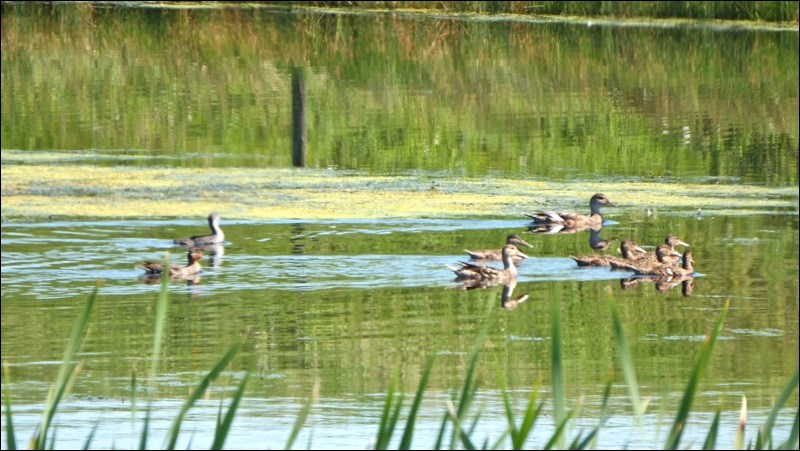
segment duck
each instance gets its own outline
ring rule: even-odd
[[[676,235],[667,235],[663,244],[669,246],[669,250],[675,251],[675,246],[690,247],[689,244],[681,240]],[[649,252],[636,258],[638,264],[657,264],[659,261],[658,257],[655,252]],[[666,261],[677,265],[680,254],[675,253],[668,256]]]
[[[589,216],[568,212],[541,211],[531,214],[524,214],[533,220],[534,224],[561,224],[565,228],[570,229],[601,228],[603,223],[603,219],[600,213],[601,206],[615,206],[605,194],[597,193],[590,198],[590,214]]]
[[[668,244],[661,244],[656,248],[657,262],[652,262],[648,260],[637,259],[632,262],[611,262],[610,265],[613,269],[619,269],[633,272],[639,275],[670,276],[678,275],[685,273],[685,269],[677,267],[672,257],[680,257],[681,255],[670,248]],[[683,264],[688,266],[689,274],[693,273],[691,258],[691,251],[688,250],[683,253],[689,260]]]
[[[635,241],[629,240],[623,240],[620,245],[620,250],[622,255],[621,259],[614,256],[594,255],[580,256],[582,257],[569,256],[580,266],[611,266],[611,262],[624,263],[633,263],[636,259],[636,255],[642,255],[646,253],[644,249],[637,245]]]
[[[166,273],[172,278],[188,278],[197,275],[202,270],[199,261],[203,256],[202,251],[197,248],[191,248],[187,253],[188,264],[186,266],[175,264],[171,264],[166,268],[163,262],[143,261],[138,267],[143,269],[146,275],[162,275]]]
[[[173,243],[183,246],[195,247],[198,246],[208,246],[222,243],[226,237],[220,226],[220,216],[217,212],[212,212],[207,219],[212,234],[208,235],[200,235],[177,239],[173,240]]]
[[[528,257],[523,253],[513,244],[508,244],[503,247],[502,252],[503,269],[499,269],[476,263],[470,262],[462,262],[457,266],[446,265],[456,274],[456,279],[470,285],[490,286],[505,283],[516,279],[517,273],[517,269],[513,262],[514,256],[521,256],[523,259]]]
[[[493,249],[491,250],[483,250],[475,251],[465,250],[472,260],[485,260],[498,261],[502,260],[502,249]],[[507,235],[506,244],[510,244],[515,246],[518,248],[523,246],[531,248],[532,246],[516,234]],[[519,253],[512,256],[513,260],[517,262],[525,258],[524,254]]]

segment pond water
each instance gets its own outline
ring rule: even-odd
[[[208,447],[217,413],[249,369],[253,374],[226,448],[282,448],[303,405],[312,398],[312,410],[295,448],[367,448],[374,440],[390,380],[394,377],[410,400],[429,356],[436,356],[412,446],[433,447],[447,402],[462,385],[477,336],[490,325],[476,368],[480,417],[476,437],[498,438],[507,426],[496,372],[501,371],[519,408],[540,380],[546,416],[530,446],[540,447],[552,431],[550,357],[552,308],[560,310],[568,407],[581,409],[569,437],[596,424],[606,380],[613,380],[608,423],[601,431],[597,448],[662,448],[703,339],[727,304],[729,311],[681,444],[699,449],[717,408],[723,410],[719,445],[732,447],[742,396],[747,396],[749,439],[764,421],[773,402],[798,367],[798,31],[639,26],[625,27],[515,20],[489,21],[406,15],[354,15],[266,10],[180,11],[4,4],[2,39],[2,350],[18,441],[32,435],[73,326],[88,296],[99,285],[99,295],[81,357],[84,367],[56,419],[58,448],[81,447],[97,422],[92,448],[138,446],[139,426],[130,413],[131,375],[137,376],[137,418],[149,404],[153,419],[150,447],[158,447],[186,395],[237,340],[245,343],[238,356],[188,418],[178,448]],[[592,239],[616,239],[606,253],[615,254],[621,239],[632,239],[651,251],[671,233],[691,244],[697,274],[691,282],[674,286],[627,282],[632,273],[579,267],[568,256],[594,254]],[[184,263],[185,253],[171,239],[206,232],[205,215],[219,210],[227,242],[205,251],[202,275],[197,280],[172,282],[160,372],[149,374],[158,283],[143,278],[137,263],[165,257]],[[503,286],[464,291],[447,267],[467,259],[463,249],[499,248],[511,232],[530,242],[512,296],[529,295],[519,306],[502,302]],[[586,212],[589,195],[604,191],[618,206],[604,209],[606,224],[599,232],[535,234],[522,213],[545,207]],[[305,67],[309,110],[309,168],[291,170],[291,75],[293,64]],[[618,307],[643,395],[652,398],[647,415],[636,425],[615,348],[609,304]],[[777,439],[788,437],[798,404],[796,391],[777,422]]]

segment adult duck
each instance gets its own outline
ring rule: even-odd
[[[521,256],[523,259],[528,257],[523,253],[513,244],[507,244],[502,250],[503,269],[492,268],[483,264],[468,262],[462,262],[457,266],[446,265],[455,273],[457,279],[465,283],[489,286],[499,284],[503,284],[516,278],[517,274],[517,269],[513,262],[514,256]]]
[[[167,274],[172,278],[182,278],[191,277],[201,272],[201,266],[199,262],[203,255],[200,249],[196,248],[190,248],[187,254],[188,263],[186,266],[177,264],[172,264],[165,266],[163,262],[143,261],[138,268],[144,269],[146,275],[162,275]]]
[[[502,260],[502,253],[503,249],[493,249],[489,250],[483,250],[475,251],[465,250],[472,260],[483,260],[498,261]],[[532,247],[532,246],[516,234],[507,235],[506,245],[510,244],[516,246],[517,248],[522,247]],[[526,257],[525,254],[519,253],[512,257],[512,259],[517,262]]]
[[[219,213],[213,212],[207,218],[210,229],[212,233],[208,235],[199,235],[186,238],[172,240],[174,244],[193,247],[198,246],[206,246],[218,244],[223,242],[225,238],[224,233],[219,225],[220,221]]]
[[[601,206],[615,206],[605,194],[597,193],[590,198],[590,215],[588,216],[570,212],[541,211],[531,214],[524,214],[533,220],[534,224],[559,224],[568,229],[601,228],[603,223],[603,219],[600,213]]]
[[[648,252],[631,240],[623,240],[620,245],[620,250],[622,255],[621,259],[615,256],[595,255],[590,255],[578,257],[570,256],[579,266],[611,266],[611,262],[624,263],[633,263],[637,255],[642,255]]]

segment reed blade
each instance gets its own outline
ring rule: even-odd
[[[721,332],[728,308],[728,302],[725,307],[719,316],[711,333],[704,341],[701,347],[698,358],[692,372],[681,402],[666,443],[665,448],[670,449],[677,449],[687,422],[694,398],[699,388],[700,382],[710,360],[712,350],[717,338]]]

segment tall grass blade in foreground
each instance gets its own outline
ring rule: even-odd
[[[41,424],[31,440],[31,446],[36,449],[44,449],[47,443],[47,438],[53,418],[60,402],[70,390],[81,365],[73,365],[74,358],[80,348],[87,329],[89,316],[97,296],[98,288],[96,286],[90,295],[78,320],[73,330],[72,335],[66,347],[55,385],[51,390],[46,403]]]
[[[161,351],[161,346],[164,328],[166,321],[168,309],[168,300],[169,272],[162,274],[159,295],[157,299],[155,309],[156,315],[152,353],[151,368],[150,378],[154,378],[158,371],[159,358]],[[163,261],[164,268],[169,268],[169,254],[167,253]]]
[[[379,430],[376,442],[375,449],[382,450],[387,449],[390,440],[398,421],[400,410],[404,396],[400,393],[396,402],[394,400],[397,392],[396,388],[397,382],[397,374],[395,374],[390,382],[387,395],[381,417],[379,421]]]
[[[487,312],[485,317],[484,324],[477,337],[471,353],[466,375],[459,400],[457,410],[451,401],[448,404],[448,415],[445,417],[450,419],[453,423],[453,433],[451,437],[451,449],[457,449],[457,441],[461,441],[464,447],[468,449],[475,449],[468,433],[462,429],[462,422],[466,419],[466,415],[475,397],[477,389],[474,379],[476,366],[479,354],[488,335],[489,328],[494,324],[494,317],[495,307],[494,302],[487,304]],[[437,439],[437,448],[440,443]],[[446,426],[443,423],[442,428]]]
[[[721,331],[727,313],[728,303],[726,303],[725,307],[718,318],[710,335],[704,341],[701,347],[697,363],[695,365],[686,388],[677,414],[665,445],[665,449],[678,449],[682,434],[685,428],[694,398],[698,390],[701,379],[708,365],[713,347]]]
[[[642,401],[639,394],[638,384],[632,359],[626,341],[620,318],[614,302],[609,303],[612,317],[614,334],[617,346],[617,350],[630,396],[637,423],[640,423],[649,402],[649,400]]]
[[[717,410],[713,419],[710,427],[705,441],[702,449],[707,450],[714,450],[719,426],[721,414],[721,405]],[[735,447],[732,449],[740,449]]]
[[[215,430],[214,440],[210,449],[222,449],[225,441],[230,431],[237,409],[244,394],[244,391],[250,376],[250,370],[245,375],[233,397],[231,404],[224,418],[221,422],[217,421],[217,427]]]
[[[800,374],[796,368],[794,373],[773,406],[765,423],[760,429],[759,433],[765,441],[764,446],[771,448],[773,444],[772,435],[772,431],[780,411],[788,401],[792,394],[798,387]],[[797,448],[798,442],[798,420],[796,415],[793,429],[792,436],[784,443],[779,448],[786,449],[786,445],[790,448]]]
[[[520,425],[517,427],[505,378],[505,376],[499,368],[496,371],[498,381],[502,395],[507,419],[509,424],[508,428],[513,449],[522,449],[540,414],[543,406],[543,402],[537,405],[538,395],[541,389],[541,379],[538,380],[531,391]]]
[[[560,302],[558,297],[554,297],[551,301],[551,343],[552,347],[551,356],[551,374],[555,420],[555,424],[561,429],[566,425],[566,419],[565,410],[566,398],[565,377],[563,367],[563,355],[561,338],[560,315]],[[564,447],[564,440],[560,438],[556,445],[560,448]],[[560,430],[557,433],[559,437],[563,437]]]
[[[735,438],[734,442],[733,449],[742,449],[743,443],[744,443],[746,423],[747,419],[747,402],[746,397],[743,396],[741,405],[739,421]],[[714,449],[712,448],[705,448],[708,449]],[[709,432],[709,436],[712,434]]]
[[[293,444],[297,437],[310,412],[313,402],[314,397],[312,395],[298,415],[284,449],[288,450],[292,448]],[[309,443],[309,450],[310,448],[310,441]]]
[[[175,448],[182,422],[187,412],[198,399],[200,399],[213,380],[217,378],[234,357],[241,346],[241,343],[236,343],[229,350],[211,371],[204,377],[200,383],[192,392],[187,400],[182,407],[171,427],[168,433],[167,440],[167,449],[171,450]]]
[[[8,363],[4,361],[3,365],[4,383],[5,381],[4,393],[6,412],[6,427],[7,445],[9,450],[13,451],[17,449],[12,417],[12,413],[10,399],[10,394],[8,390],[8,384],[10,384],[10,372],[8,367]]]
[[[423,395],[428,383],[429,377],[432,371],[434,360],[434,356],[428,357],[428,359],[414,399],[408,415],[405,429],[398,449],[402,450],[406,450],[410,449],[416,418]]]

